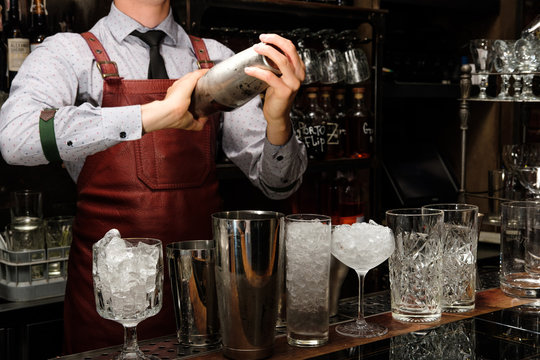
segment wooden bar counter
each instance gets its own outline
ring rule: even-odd
[[[390,312],[385,312],[368,317],[368,321],[378,323],[388,327],[389,332],[381,337],[369,339],[359,339],[340,335],[335,332],[335,324],[330,327],[330,339],[328,344],[315,348],[301,348],[288,346],[285,335],[279,333],[276,339],[275,350],[271,360],[326,359],[338,360],[349,359],[431,359],[540,359],[540,307],[533,306],[533,301],[508,297],[498,288],[477,292],[475,311],[459,314],[444,313],[439,322],[427,324],[411,324],[394,321]],[[226,359],[219,348],[203,350],[192,349],[180,346],[172,334],[171,336],[144,341],[140,341],[140,348],[146,353],[155,355],[162,359],[183,359],[218,360]],[[118,353],[119,347],[115,347],[62,357],[57,359],[113,359]]]

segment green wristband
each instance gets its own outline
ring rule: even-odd
[[[59,153],[56,140],[54,129],[54,119],[57,109],[46,109],[41,112],[39,122],[40,139],[41,141],[42,149],[46,158],[50,162],[61,162],[62,160]]]

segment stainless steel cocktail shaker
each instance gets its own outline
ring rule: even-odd
[[[284,214],[270,211],[226,211],[212,214],[214,240],[216,245],[215,275],[223,353],[228,358],[242,360],[253,360],[267,358],[273,354],[278,305],[284,277]]]
[[[230,111],[244,104],[260,93],[265,90],[268,86],[265,82],[246,74],[243,70],[249,66],[255,66],[264,69],[269,70],[278,75],[281,74],[274,63],[269,59],[255,52],[256,51],[251,47],[213,66],[198,82],[193,92],[191,101],[190,112],[196,117],[206,116],[219,111]]]

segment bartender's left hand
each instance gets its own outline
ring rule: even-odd
[[[245,69],[245,73],[266,82],[270,86],[266,91],[263,109],[264,115],[267,121],[267,137],[270,142],[275,145],[283,145],[288,141],[291,135],[290,111],[293,105],[294,99],[305,77],[305,66],[299,56],[293,43],[289,40],[275,34],[261,34],[259,38],[264,44],[261,43],[254,46],[254,50],[258,53],[267,57],[275,63],[281,72],[281,77],[277,76],[270,71],[254,67],[249,67]],[[282,50],[283,54],[273,47],[265,44],[271,44]]]

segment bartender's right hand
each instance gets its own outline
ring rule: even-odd
[[[155,101],[141,106],[141,111],[143,134],[157,130],[171,128],[198,131],[202,130],[208,118],[204,117],[194,118],[192,114],[188,111],[191,101],[191,96],[197,82],[208,70],[204,69],[191,72],[176,81],[170,86],[164,99],[159,101]]]

